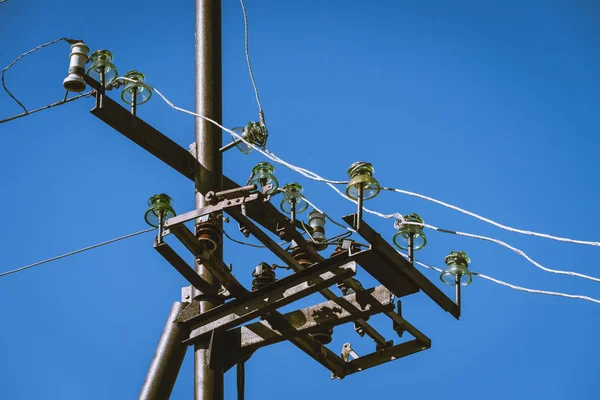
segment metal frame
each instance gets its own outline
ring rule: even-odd
[[[248,358],[259,348],[287,340],[324,366],[339,378],[430,348],[431,340],[403,318],[399,310],[393,311],[392,294],[401,297],[423,291],[441,307],[457,318],[459,314],[458,306],[400,255],[363,220],[357,232],[371,245],[369,249],[356,252],[350,250],[329,258],[323,258],[296,228],[303,228],[300,221],[292,221],[276,209],[269,201],[269,196],[256,192],[253,186],[239,186],[224,175],[222,187],[216,194],[197,184],[205,202],[198,208],[165,221],[163,236],[175,236],[194,257],[228,292],[216,291],[214,285],[204,279],[162,239],[155,241],[155,249],[202,295],[194,298],[193,290],[186,290],[188,302],[176,303],[177,316],[170,315],[140,398],[167,398],[181,364],[180,356],[188,345],[204,344],[209,355],[209,366],[219,371],[225,371]],[[223,212],[228,213],[246,233],[253,235],[295,273],[254,292],[245,289],[221,259],[204,248],[200,240],[185,226],[186,222]],[[197,176],[210,173],[197,161],[196,157],[104,94],[104,89],[93,79],[86,77],[86,82],[96,89],[96,105],[91,113],[195,183]],[[348,322],[354,322],[361,335],[367,334],[376,344],[376,352],[351,360],[345,360],[315,340],[312,335],[325,325],[333,327]],[[407,332],[415,339],[395,345],[367,323],[366,317],[383,312],[390,320],[399,336]],[[278,308],[315,292],[321,293],[327,301],[286,314],[278,313]],[[286,241],[294,241],[313,263],[309,268],[301,264],[258,226]],[[352,277],[356,271],[357,263],[383,285],[367,290]],[[340,281],[356,293],[340,297],[327,287]],[[200,304],[210,298],[217,304],[233,299],[204,312]],[[352,214],[343,218],[351,227],[356,217]],[[243,325],[259,315],[262,321]]]

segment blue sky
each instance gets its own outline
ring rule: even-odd
[[[381,184],[419,192],[468,209],[512,226],[580,239],[597,240],[597,159],[600,95],[600,8],[593,1],[419,2],[397,1],[247,1],[251,57],[270,131],[269,148],[282,158],[332,179],[344,179],[347,167],[356,160],[370,161]],[[247,364],[246,398],[278,399],[382,397],[488,399],[598,399],[600,389],[596,385],[600,306],[589,302],[517,292],[477,278],[464,292],[463,317],[457,322],[421,293],[403,300],[405,317],[433,340],[430,350],[333,382],[328,371],[286,342],[258,351]],[[186,282],[152,249],[151,233],[0,279],[0,399],[132,399],[138,395],[168,311]],[[88,113],[94,100],[85,99],[0,126],[0,177],[6,212],[0,234],[4,271],[145,228],[143,217],[147,200],[153,193],[168,192],[180,213],[193,209],[192,184]],[[0,63],[3,67],[28,49],[62,36],[84,39],[91,49],[110,49],[120,74],[136,68],[179,107],[194,108],[194,2],[105,1],[100,4],[10,0],[0,5]],[[383,212],[419,213],[428,224],[495,237],[517,246],[548,267],[598,275],[597,249],[508,233],[426,201],[386,192],[365,205]],[[600,297],[597,283],[545,273],[510,251],[489,243],[428,231],[428,245],[416,258],[440,268],[449,250],[465,250],[472,257],[471,269],[522,286]],[[223,123],[230,128],[257,119],[256,104],[245,62],[242,12],[238,0],[224,0],[223,5]],[[68,45],[60,43],[23,59],[5,75],[8,87],[30,109],[59,100],[68,65]],[[194,118],[173,111],[155,95],[137,114],[185,148],[193,141]],[[279,182],[300,181],[308,198],[337,218],[355,208],[328,188],[277,165]],[[276,262],[267,252],[225,242],[225,257],[238,279],[249,285],[253,268],[259,261]],[[230,151],[225,156],[225,174],[241,183],[261,157]],[[336,352],[349,340],[360,355],[374,350],[371,341],[357,337],[350,326],[336,329],[332,349]],[[192,353],[187,354],[172,399],[191,399],[193,383]],[[391,242],[393,222],[368,215],[366,220]],[[0,119],[22,110],[7,96],[0,96]],[[386,320],[374,316],[371,321],[389,338],[397,339]],[[226,399],[235,399],[235,373],[226,374]],[[322,301],[315,295],[297,307]],[[441,286],[437,273],[423,272]],[[234,223],[225,228],[239,239]],[[328,225],[330,235],[340,231]]]

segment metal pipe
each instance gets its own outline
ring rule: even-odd
[[[136,116],[137,101],[137,91],[138,91],[137,87],[133,87],[131,92],[132,94],[131,110],[131,114],[134,116]]]
[[[238,400],[244,400],[245,380],[245,362],[241,362],[237,364],[237,391],[238,395],[237,396]]]
[[[99,76],[100,80],[100,84],[104,89],[105,85],[105,66],[101,66],[100,69]]]
[[[289,199],[291,200],[290,207],[290,218],[292,223],[295,223],[296,219],[296,204],[295,199]]]
[[[188,303],[175,302],[172,307],[158,344],[138,400],[158,400],[169,399],[187,350],[187,346],[181,343],[187,338],[187,329],[173,322],[178,315],[185,307]]]
[[[100,70],[100,84],[103,90],[104,90],[105,86],[105,67],[101,65]],[[97,107],[100,108],[103,106],[104,92],[104,91],[100,92],[99,93],[97,99]]]
[[[455,277],[455,301],[458,308],[457,317],[457,318],[460,317],[461,307],[461,286],[460,284],[461,274],[456,274]]]
[[[237,139],[232,142],[220,148],[219,150],[221,153],[226,151],[234,147],[243,140],[239,139]]]
[[[357,199],[357,211],[355,225],[355,229],[358,231],[360,228],[360,223],[362,219],[363,210],[363,206],[364,188],[362,184],[359,184],[357,187],[358,192]]]
[[[195,84],[196,102],[195,111],[220,123],[222,119],[221,48],[221,0],[196,0],[195,33],[196,56],[195,61],[196,80]],[[211,191],[218,192],[222,190],[222,155],[219,150],[222,146],[222,135],[220,130],[205,120],[197,118],[195,129],[195,154],[201,166],[195,173],[195,202],[196,208],[207,206],[207,202],[201,193]],[[214,340],[212,348],[208,341],[194,345],[194,399],[199,400],[222,400],[224,395],[223,370],[215,366],[209,367],[209,359],[220,359],[219,355],[211,355],[212,352],[222,353],[221,340]],[[218,290],[220,284],[201,262],[195,262],[196,271],[202,278]],[[205,296],[199,303],[200,311],[205,312],[217,305],[215,297]],[[213,254],[218,260],[223,261],[222,243]],[[222,229],[222,220],[217,220],[218,227]],[[200,294],[196,289],[193,296]]]
[[[414,235],[413,233],[409,233],[408,238],[408,261],[412,264],[414,264]]]
[[[158,233],[156,238],[156,242],[157,244],[161,244],[163,241],[163,237],[162,239],[163,233],[163,222],[164,218],[163,211],[159,211],[158,216]]]

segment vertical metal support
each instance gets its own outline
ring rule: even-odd
[[[158,231],[156,239],[156,244],[162,244],[163,242],[163,230],[164,218],[163,211],[159,211],[158,216]]]
[[[196,0],[195,40],[196,48],[195,68],[196,72],[196,112],[220,123],[222,119],[221,76],[221,0]],[[201,192],[206,193],[210,191],[219,192],[222,187],[222,155],[219,150],[222,145],[222,134],[219,128],[197,117],[195,131],[195,155],[203,168],[196,170],[195,179],[196,188],[195,201],[197,208],[208,205]],[[199,400],[222,400],[224,395],[223,382],[223,370],[209,364],[210,359],[218,359],[219,355],[211,354],[211,352],[221,353],[222,341],[216,340],[211,348],[208,342],[196,344],[194,350],[194,399]],[[196,270],[201,277],[218,290],[219,284],[213,275],[202,265],[196,262]],[[199,304],[201,312],[205,312],[217,305],[217,298],[203,295]],[[214,254],[218,260],[223,260],[222,244],[216,249]],[[218,218],[216,222],[221,229],[222,221]],[[201,294],[194,291],[194,296]]]
[[[137,87],[133,87],[132,90],[132,95],[131,110],[131,114],[134,116],[136,116],[137,103],[137,95],[138,89]]]
[[[460,284],[461,274],[456,274],[455,277],[455,301],[458,308],[457,318],[460,317],[461,309],[461,286]]]
[[[245,392],[245,363],[244,361],[237,363],[237,372],[236,370],[237,378],[237,391],[238,395],[237,396],[238,400],[244,400]]]
[[[290,216],[291,222],[295,224],[296,220],[296,204],[295,199],[291,199],[290,208]]]
[[[360,228],[360,224],[362,220],[363,213],[364,189],[363,184],[359,184],[357,187],[358,192],[357,195],[357,211],[355,225],[355,229],[358,231]]]
[[[140,393],[139,400],[160,400],[169,399],[187,350],[187,346],[181,343],[186,339],[188,334],[187,329],[173,322],[176,318],[185,307],[187,303],[175,302],[172,307],[168,318],[164,328],[142,389]]]
[[[413,233],[409,233],[408,238],[408,261],[412,264],[414,264],[414,235]]]
[[[99,76],[100,82],[99,82],[102,87],[104,88],[105,86],[105,66],[101,66],[100,69]]]

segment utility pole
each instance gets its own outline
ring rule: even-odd
[[[196,27],[195,42],[196,52],[195,65],[196,79],[195,84],[196,112],[221,123],[222,119],[221,7],[221,0],[196,0]],[[208,205],[202,193],[209,191],[219,192],[222,187],[222,156],[219,150],[222,145],[222,134],[219,128],[201,118],[197,118],[195,128],[195,143],[193,151],[201,167],[196,173],[195,188],[195,204],[197,209]],[[218,365],[211,365],[209,361],[221,358],[209,353],[222,351],[221,340],[212,340],[199,343],[194,345],[194,391],[196,400],[221,400],[224,395],[223,368]],[[195,266],[196,271],[202,278],[215,287],[214,293],[201,293],[195,290],[192,295],[203,297],[199,303],[201,314],[221,303],[215,295],[221,285],[215,278],[202,264],[196,261]],[[215,254],[219,260],[223,261],[223,247],[218,245]],[[216,220],[217,227],[222,228],[222,221]],[[196,224],[196,235],[199,230]],[[205,222],[199,219],[197,223]]]
[[[152,195],[145,217],[149,224],[159,229],[153,247],[190,285],[183,288],[181,301],[173,304],[140,394],[139,400],[164,400],[169,399],[188,346],[194,346],[194,400],[224,400],[224,372],[238,365],[238,398],[243,399],[244,363],[258,349],[286,340],[331,372],[331,378],[341,378],[431,348],[431,340],[403,317],[400,299],[394,312],[394,300],[422,292],[458,320],[460,316],[460,285],[470,284],[469,259],[464,252],[452,252],[444,259],[448,267],[441,275],[443,282],[457,286],[455,302],[413,266],[413,252],[427,243],[422,229],[423,221],[417,214],[406,215],[397,221],[394,245],[410,254],[408,261],[362,219],[362,208],[342,218],[367,244],[359,244],[345,234],[326,238],[324,214],[311,212],[307,224],[298,218],[297,204],[303,201],[299,184],[286,184],[281,208],[289,217],[280,212],[270,200],[281,192],[270,164],[262,162],[255,167],[249,182],[242,186],[222,174],[222,152],[235,146],[222,146],[222,134],[219,128],[201,118],[196,118],[195,141],[188,151],[141,119],[134,110],[149,98],[149,88],[143,81],[143,75],[134,71],[116,85],[106,86],[104,73],[100,73],[100,82],[83,72],[86,60],[78,49],[71,54],[77,68],[71,69],[67,83],[84,81],[94,89],[96,104],[91,113],[195,184],[195,206],[193,210],[176,215],[166,194]],[[219,123],[222,119],[221,0],[196,0],[196,113]],[[224,261],[222,235],[223,211],[235,220],[244,235],[253,237],[292,272],[280,278],[275,277],[276,264],[270,265],[259,259],[250,291],[241,284]],[[380,187],[370,163],[356,162],[350,166],[346,194],[361,203],[379,194]],[[341,355],[328,348],[334,327],[351,322],[358,336],[371,338],[375,347],[373,352],[359,356],[348,342],[343,345]],[[388,340],[366,321],[375,314],[387,315],[400,341]],[[315,293],[320,293],[327,301],[283,314],[278,309]],[[264,148],[267,139],[253,131],[257,123],[250,122],[244,130],[244,140]],[[195,257],[192,268],[164,239],[178,240]],[[377,287],[365,288],[355,277],[358,266],[380,283]],[[122,99],[132,107],[128,110],[112,100],[107,91],[124,84]],[[111,62],[98,58],[93,65],[115,69]],[[334,252],[325,257],[319,253],[336,244]],[[194,232],[185,225],[194,220]],[[335,285],[341,296],[328,288]],[[414,338],[407,341],[404,332]],[[273,234],[286,245],[273,239]]]

